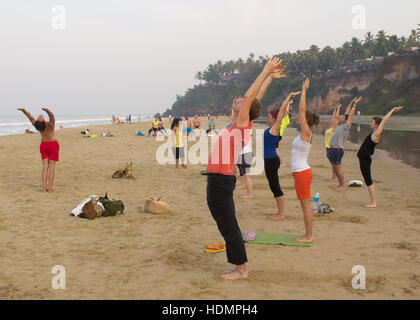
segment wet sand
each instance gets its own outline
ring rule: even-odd
[[[375,210],[363,209],[368,197],[366,188],[349,189],[342,193],[335,192],[335,185],[327,182],[332,172],[326,159],[322,136],[315,135],[310,160],[314,173],[313,191],[321,193],[321,201],[329,202],[335,209],[335,213],[314,218],[314,242],[311,248],[247,245],[250,275],[248,280],[233,283],[219,279],[220,273],[232,267],[227,264],[225,253],[209,254],[204,252],[205,245],[222,240],[206,204],[206,178],[199,174],[206,166],[199,165],[177,170],[170,166],[160,166],[155,160],[155,153],[159,143],[152,138],[135,136],[135,130],[147,132],[151,123],[93,127],[93,134],[111,130],[117,137],[92,139],[82,138],[77,128],[58,130],[57,134],[61,147],[54,194],[42,193],[39,135],[20,135],[0,137],[0,156],[2,167],[0,174],[0,260],[0,299],[420,299],[420,191],[420,171],[393,160],[380,150],[374,156],[373,175],[377,190],[379,208]],[[280,182],[285,192],[287,222],[271,222],[267,217],[275,211],[275,203],[264,175],[253,176],[255,199],[246,201],[239,198],[244,190],[235,190],[236,213],[242,230],[302,235],[304,231],[303,218],[294,189],[290,165],[280,169]],[[91,221],[69,216],[70,211],[84,198],[92,194],[103,195],[107,191],[112,198],[123,200],[127,209],[124,215]],[[157,216],[143,213],[139,207],[149,196],[161,197],[175,210],[171,216]],[[347,180],[362,179],[356,158],[357,146],[347,142],[343,165]],[[367,274],[367,291],[357,291],[351,287],[352,269],[356,264],[365,266]],[[53,290],[51,268],[62,264],[66,269],[66,290]],[[111,174],[132,159],[137,180],[112,180]],[[298,131],[289,128],[279,147],[286,162],[290,164],[291,143]],[[217,128],[224,127],[228,122],[217,120]]]

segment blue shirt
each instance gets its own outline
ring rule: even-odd
[[[279,157],[276,151],[280,140],[280,136],[273,136],[270,132],[271,127],[264,132],[264,159],[271,159]]]

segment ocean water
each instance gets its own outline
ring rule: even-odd
[[[57,130],[61,125],[65,128],[74,127],[86,127],[98,125],[111,124],[112,115],[64,115],[56,114],[56,126]],[[35,131],[35,129],[23,113],[19,113],[15,115],[0,115],[0,136],[15,134],[24,134],[26,129],[30,129],[31,131]],[[153,117],[141,115],[141,121],[147,121],[152,120]],[[132,115],[131,122],[138,122],[139,115]],[[125,121],[125,116],[117,115],[122,121]],[[35,118],[38,115],[34,115]]]

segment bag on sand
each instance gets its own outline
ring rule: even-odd
[[[120,215],[124,213],[124,205],[122,201],[118,200],[115,200],[103,199],[101,201],[105,209],[104,213],[101,215],[104,217],[116,216]]]

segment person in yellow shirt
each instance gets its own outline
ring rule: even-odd
[[[286,130],[290,123],[290,108],[291,104],[295,101],[291,100],[288,105],[286,111],[285,115],[282,119],[282,121],[280,129],[280,137],[283,137],[284,135],[285,130]],[[279,149],[276,150],[280,160],[280,166],[282,167],[286,166],[286,164],[279,151]]]
[[[184,150],[183,137],[183,133],[181,119],[179,118],[175,118],[172,123],[171,128],[174,134],[174,143],[175,147],[173,147],[173,150],[174,156],[176,160],[176,168],[180,167],[179,166],[179,160],[181,160],[182,169],[183,168],[187,168],[184,161],[185,157]]]
[[[330,148],[330,141],[335,129],[338,125],[338,118],[340,113],[341,105],[341,104],[336,107],[335,107],[333,112],[331,124],[331,128],[327,129],[325,132],[325,144],[327,155]],[[337,180],[337,176],[333,167],[332,168],[332,178],[328,181],[334,182],[338,181]]]
[[[158,117],[156,116],[154,120],[152,122],[152,127],[148,132],[148,134],[149,138],[152,131],[154,132],[153,136],[155,137],[157,134],[159,128],[159,124],[160,122]]]

